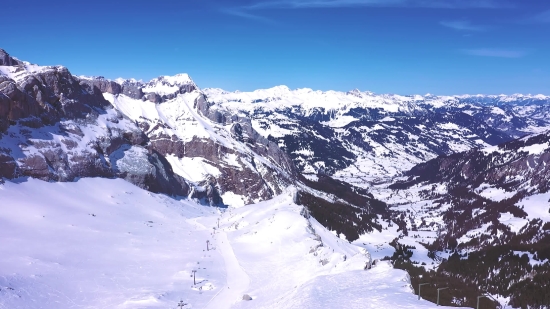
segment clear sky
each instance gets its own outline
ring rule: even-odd
[[[158,0],[151,1],[97,0],[90,1],[69,0],[2,0],[0,23],[0,46],[19,59],[42,65],[66,65],[73,74],[143,79],[148,80],[157,76],[188,73],[201,88],[212,87],[245,91],[284,84],[293,89],[305,87],[321,90],[350,90],[355,88],[382,93],[414,94],[517,93],[550,94],[550,1],[544,0]]]

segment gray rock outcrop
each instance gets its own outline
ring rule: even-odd
[[[11,57],[5,50],[1,49],[0,50],[0,66],[16,66],[21,64],[21,62]]]

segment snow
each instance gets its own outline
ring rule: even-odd
[[[446,123],[445,124],[441,124],[437,125],[442,129],[447,130],[458,130],[460,129],[459,126],[453,123]]]
[[[480,227],[476,229],[472,229],[467,232],[467,233],[458,239],[456,240],[460,243],[466,243],[472,239],[477,238],[482,234],[487,234],[488,229],[492,226],[492,223],[485,223]],[[482,212],[478,212],[477,216],[479,214]]]
[[[516,255],[519,257],[524,256],[522,255],[527,255],[529,259],[529,263],[533,266],[537,266],[542,265],[549,262],[548,259],[542,260],[542,261],[534,259],[534,254],[531,253],[526,251],[513,251],[514,255]]]
[[[379,109],[388,113],[406,112],[410,113],[421,109],[420,104],[425,104],[435,108],[440,108],[446,106],[462,106],[459,100],[465,100],[473,98],[477,100],[485,99],[500,102],[537,99],[542,100],[548,99],[548,97],[537,95],[508,96],[466,95],[456,96],[410,95],[406,96],[391,94],[375,94],[368,91],[362,92],[358,90],[347,92],[314,90],[307,88],[293,90],[284,85],[265,89],[260,89],[249,92],[231,92],[216,88],[207,88],[202,91],[215,103],[221,103],[225,106],[236,111],[243,111],[252,112],[256,110],[272,111],[296,108],[304,110],[306,115],[315,109],[323,109],[325,113],[331,115],[331,119],[323,124],[335,127],[343,127],[356,119],[346,114],[353,108],[360,108]],[[507,115],[502,109],[496,107],[492,112],[501,115]],[[472,115],[474,111],[466,110],[465,113]]]
[[[161,95],[165,95],[172,94],[178,91],[180,87],[160,84],[156,85],[154,85],[149,87],[145,87],[141,90],[145,93],[149,93],[153,92],[158,94]]]
[[[201,157],[185,157],[179,158],[173,155],[167,155],[166,158],[172,167],[174,172],[175,173],[191,181],[195,182],[199,182],[206,179],[210,175],[217,177],[221,175],[220,170],[213,165],[209,164],[207,160]]]
[[[515,191],[505,191],[504,189],[500,188],[495,188],[488,184],[483,183],[485,184],[481,184],[476,190],[476,193],[485,198],[498,202],[503,200],[509,198],[513,197],[516,193]]]
[[[209,231],[199,230],[187,221],[192,217],[202,216],[211,210],[189,202],[172,200],[162,195],[152,194],[119,179],[88,178],[72,183],[49,183],[33,179],[24,180],[20,183],[6,182],[0,189],[0,221],[3,228],[0,251],[0,286],[3,291],[7,287],[14,289],[0,297],[0,308],[167,308],[181,299],[194,304],[193,308],[201,308],[217,291],[195,291],[190,288],[194,282],[190,276],[192,268],[200,267],[197,280],[217,288],[224,284],[223,258],[217,251],[203,252],[204,245],[209,236]]]
[[[144,118],[151,120],[155,120],[159,119],[158,113],[156,109],[156,104],[148,101],[135,100],[131,98],[124,95],[115,96],[109,93],[103,93],[104,98],[111,103],[114,107],[133,120]]]
[[[188,84],[193,83],[193,81],[188,74],[184,73],[180,73],[173,76],[162,76],[163,79],[169,83],[174,85],[177,84]]]
[[[227,271],[227,289],[221,289],[219,294],[216,295],[207,305],[206,309],[214,309],[231,308],[233,304],[237,303],[247,291],[249,287],[250,281],[248,276],[239,263],[231,246],[226,233],[222,231],[216,235],[216,241],[215,243],[224,258],[225,268]]]
[[[386,257],[391,257],[395,251],[395,248],[388,244],[402,233],[396,231],[400,228],[396,225],[389,227],[385,221],[381,223],[385,225],[381,232],[375,230],[371,233],[362,234],[359,239],[353,242],[353,244],[363,247],[369,251],[373,260],[376,259],[380,260]]]
[[[311,157],[315,154],[314,153],[312,150],[308,149],[300,149],[293,152],[293,153],[302,155],[307,157]]]
[[[340,275],[332,275],[320,276],[291,292],[289,298],[277,303],[275,307],[283,309],[290,308],[312,309],[323,308],[377,309],[382,308],[402,309],[417,308],[445,308],[445,306],[437,307],[432,303],[419,299],[411,293],[412,289],[408,283],[408,275],[404,271],[393,269],[388,262],[380,262],[377,266],[368,272],[360,271],[347,272]],[[266,306],[256,308],[274,308]]]
[[[518,149],[518,152],[526,152],[530,154],[531,155],[539,155],[545,152],[546,150],[550,148],[550,143],[546,142],[546,143],[539,144],[535,144],[528,146],[523,147]]]
[[[487,155],[491,154],[495,152],[500,153],[504,153],[504,151],[500,149],[498,145],[496,146],[491,146],[482,148],[481,151],[486,155]]]
[[[329,120],[331,121],[324,122],[320,122],[323,124],[332,127],[339,128],[344,127],[346,126],[352,122],[357,120],[355,117],[351,116],[341,116],[336,118]]]
[[[178,201],[144,191],[120,180],[82,179],[75,183],[46,183],[30,179],[0,185],[0,223],[7,231],[1,238],[4,245],[0,251],[0,287],[11,287],[13,292],[0,294],[0,307],[34,308],[39,304],[45,308],[107,307],[111,308],[173,307],[181,297],[193,308],[266,308],[301,308],[339,307],[360,308],[432,308],[432,304],[417,301],[410,289],[405,273],[383,262],[369,272],[362,269],[372,258],[382,258],[394,252],[389,242],[400,235],[395,225],[384,224],[384,231],[362,235],[353,245],[324,228],[313,218],[301,215],[302,207],[295,204],[292,189],[269,201],[245,206],[246,197],[230,192],[222,192],[222,199],[231,207],[226,211],[199,206],[188,200]],[[81,127],[85,137],[78,139],[78,150],[88,149],[87,144],[114,129],[128,129],[135,121],[152,124],[148,135],[161,138],[179,137],[185,143],[195,139],[209,139],[234,151],[219,155],[220,163],[239,169],[251,163],[242,159],[253,157],[265,165],[272,164],[232,139],[227,126],[214,123],[199,114],[193,106],[201,91],[191,91],[161,104],[105,93],[104,97],[116,107],[98,116],[97,123]],[[260,110],[265,112],[301,108],[305,114],[320,110],[331,118],[322,124],[336,128],[338,134],[346,134],[344,127],[357,119],[346,114],[354,108],[375,108],[385,113],[420,111],[419,103],[440,107],[455,102],[457,97],[378,95],[368,92],[325,92],[279,86],[252,92],[226,92],[220,89],[207,89],[210,99],[221,104],[211,107],[241,114]],[[359,156],[355,163],[334,175],[339,178],[361,185],[395,175],[435,156],[425,145],[393,145],[389,148],[365,134],[363,141],[374,149],[366,155],[363,149],[349,149]],[[412,211],[412,221],[442,224],[441,215],[431,211],[432,201],[420,199],[419,192],[427,187],[417,186],[397,193],[375,187],[374,193],[387,202],[402,203],[394,209]],[[175,173],[193,182],[202,182],[210,175],[221,177],[221,170],[204,158],[167,155]],[[152,167],[147,158],[147,150],[140,146],[125,146],[116,150],[107,158],[117,172],[145,173]],[[162,76],[144,85],[143,91],[165,95],[179,92],[180,86],[194,82],[185,73],[171,77]],[[410,236],[400,237],[399,243],[416,247],[412,258],[414,262],[430,264],[423,243],[430,243],[436,232],[410,230]],[[539,194],[520,201],[530,218],[539,217],[548,223],[550,194]],[[266,123],[258,119],[251,120],[254,127],[261,135],[279,137],[297,132],[281,127],[293,121],[277,114],[277,123]],[[19,146],[13,141],[22,140],[16,126],[11,126],[4,140],[17,160],[24,155],[40,155],[35,148]],[[0,67],[0,73],[18,81],[31,73],[63,67],[40,67],[26,63],[22,72],[13,67]],[[482,196],[498,202],[515,194],[484,184],[475,190]],[[453,123],[439,124],[442,135],[458,140],[463,136],[475,138],[469,131]],[[34,142],[40,135],[47,135],[53,145],[66,149],[55,125],[44,132],[32,131],[28,139]],[[499,220],[516,232],[528,221],[505,212]],[[468,150],[473,144],[488,145],[476,138],[469,142],[447,142],[452,151]],[[363,132],[389,129],[395,118],[387,116]],[[532,154],[540,154],[550,146],[544,143],[519,149]],[[190,269],[198,269],[198,286],[190,284]],[[310,148],[302,148],[295,152],[307,158],[315,155]],[[460,241],[466,241],[484,228],[468,232]],[[206,252],[202,249],[208,239],[215,249]],[[240,301],[245,293],[252,296],[252,302]],[[410,154],[411,147],[423,153],[422,157]],[[502,109],[494,107],[492,113],[506,115]],[[433,192],[444,193],[446,188],[439,185]],[[496,145],[483,151],[499,151]],[[311,164],[306,170],[315,172]],[[452,205],[442,205],[440,211]],[[502,96],[501,102],[511,98]],[[414,141],[418,136],[407,136]]]
[[[95,119],[91,118],[90,121],[82,122],[70,120],[63,120],[56,124],[35,129],[18,124],[10,126],[1,140],[2,148],[8,151],[20,166],[22,159],[32,156],[44,157],[43,153],[48,151],[61,152],[66,155],[69,162],[73,162],[74,157],[89,156],[97,151],[90,145],[109,138],[121,137],[122,132],[134,132],[138,130],[133,122],[121,115],[114,108],[108,108]],[[118,149],[109,157],[104,158],[112,162],[115,170],[127,170],[131,168],[136,172],[146,171],[149,166],[148,162],[143,161],[144,155],[143,148],[137,147],[130,149]],[[33,143],[22,143],[27,140]],[[67,176],[60,172],[61,177]]]
[[[180,86],[188,84],[194,85],[193,81],[188,74],[183,73],[172,76],[161,76],[150,81],[141,89],[145,93],[149,93],[153,92],[162,95],[167,95],[176,93],[180,91]]]
[[[367,251],[336,237],[313,219],[302,216],[303,207],[293,203],[295,190],[289,190],[269,201],[226,210],[198,205],[191,201],[179,200],[148,192],[119,179],[88,178],[70,183],[50,183],[32,179],[20,179],[0,186],[0,222],[3,228],[0,251],[0,308],[175,308],[180,299],[189,305],[185,308],[274,308],[313,308],[329,307],[370,308],[436,308],[435,304],[417,300],[410,287],[406,272],[392,269],[388,263],[380,263],[369,270],[362,270],[371,257]],[[243,294],[251,295],[253,301],[242,301]],[[192,270],[196,270],[197,285],[193,285]],[[206,241],[210,242],[207,252]]]
[[[109,157],[110,161],[114,168],[115,172],[127,172],[136,175],[145,175],[150,174],[150,171],[155,168],[149,161],[147,156],[148,152],[146,149],[138,146],[133,146],[129,147],[122,147],[112,153]]]
[[[261,136],[278,138],[283,146],[282,136],[288,138],[306,133],[310,134],[311,130],[300,126],[300,117],[322,117],[321,125],[329,127],[336,133],[343,146],[354,155],[352,164],[341,170],[335,171],[335,177],[359,186],[365,186],[386,181],[408,170],[417,164],[434,158],[441,154],[441,150],[448,154],[491,146],[462,124],[445,121],[434,126],[416,125],[421,131],[417,133],[405,132],[409,141],[404,143],[404,137],[400,137],[401,127],[395,121],[400,117],[410,117],[418,112],[422,113],[434,108],[446,106],[463,110],[467,114],[473,115],[479,111],[490,112],[483,104],[496,104],[507,96],[468,95],[458,96],[445,96],[419,95],[405,96],[390,94],[377,94],[355,90],[349,92],[327,91],[318,91],[306,88],[302,89],[290,89],[284,85],[267,89],[260,89],[248,92],[230,92],[219,89],[208,88],[203,90],[209,101],[232,113],[252,118],[253,126]],[[312,153],[307,149],[298,147],[293,155],[303,173],[316,173],[315,162],[311,162]],[[346,141],[345,137],[351,133],[350,126],[362,117],[357,112],[365,111],[365,118],[372,117],[368,110],[376,110],[376,116],[369,125],[352,128],[361,133],[363,141],[359,142],[355,134],[353,142]],[[548,126],[541,121],[537,124],[530,124],[526,131],[542,130]],[[499,119],[503,120],[501,113],[507,114],[502,108],[494,107]],[[367,145],[373,149],[366,150],[355,146],[360,144]],[[515,97],[521,100],[532,99],[532,96]],[[391,132],[380,135],[382,130]],[[464,103],[471,99],[474,103]],[[495,148],[484,151],[499,150]]]
[[[519,206],[523,206],[523,210],[527,213],[529,218],[533,219],[534,218],[539,218],[545,222],[550,222],[550,193],[541,193],[543,194],[538,194],[527,197],[518,203]]]
[[[41,66],[27,62],[23,62],[23,66],[0,66],[0,75],[4,75],[18,82],[23,81],[28,75],[35,73],[43,73],[49,71],[66,69],[62,66]]]
[[[355,107],[378,108],[389,112],[408,111],[418,109],[415,97],[411,96],[385,95],[375,95],[370,92],[365,92],[355,91],[351,93],[332,91],[317,91],[307,88],[291,90],[286,86],[278,86],[268,89],[261,89],[250,92],[228,92],[220,89],[210,88],[202,89],[212,102],[222,103],[226,106],[232,109],[245,110],[251,111],[256,109],[273,110],[296,107],[300,107],[309,110],[316,108],[322,108],[326,111],[334,114],[333,119],[327,124],[337,127],[341,127],[354,120],[354,118],[345,115],[346,112]]]
[[[505,111],[498,107],[492,107],[491,112],[494,114],[506,116],[506,115]]]
[[[148,101],[136,100],[122,94],[116,95],[106,93],[102,94],[115,108],[133,121],[148,126],[147,135],[153,140],[170,139],[179,138],[183,144],[183,154],[185,155],[186,144],[193,141],[201,140],[207,143],[216,143],[228,149],[224,154],[219,153],[219,162],[213,162],[197,157],[188,157],[178,158],[173,155],[168,155],[168,160],[177,174],[192,182],[199,182],[205,180],[209,175],[220,176],[222,167],[227,166],[234,168],[243,169],[245,166],[252,170],[265,171],[267,166],[281,174],[286,174],[287,172],[271,161],[255,152],[243,142],[236,141],[230,132],[231,126],[213,122],[197,111],[194,105],[196,100],[202,95],[200,91],[196,90],[180,94],[175,97],[160,104],[156,104]],[[150,82],[149,85],[165,84],[171,82],[178,83],[187,82],[188,75],[182,75],[177,78],[165,77],[158,78],[156,83]],[[219,106],[212,106],[211,109],[224,109]],[[249,162],[253,159],[256,165],[255,167]]]
[[[225,204],[229,206],[234,208],[238,208],[244,206],[246,201],[246,197],[236,194],[232,192],[228,191],[229,192],[224,192],[221,196],[224,203]]]
[[[522,227],[524,227],[529,221],[530,220],[515,217],[514,215],[508,212],[506,213],[501,213],[500,216],[499,221],[510,228],[511,232],[518,233]]]

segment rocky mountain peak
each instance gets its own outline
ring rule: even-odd
[[[351,90],[346,93],[348,95],[354,96],[359,98],[363,98],[362,93],[359,89],[355,88],[356,89]]]
[[[10,56],[4,49],[0,49],[0,66],[16,66],[20,64],[22,63],[18,60]]]
[[[183,73],[172,76],[161,76],[153,79],[143,86],[142,90],[148,100],[156,103],[160,103],[175,98],[179,94],[188,93],[199,89],[188,74]]]
[[[134,99],[148,101],[155,103],[162,103],[174,99],[180,94],[192,92],[199,89],[192,79],[187,74],[183,73],[172,76],[161,76],[153,79],[148,82],[144,82],[140,80],[132,79],[125,79],[119,78],[115,80],[110,80],[101,76],[97,77],[80,77],[83,82],[93,87],[97,87],[104,93],[109,93],[114,95],[123,94],[128,97]]]

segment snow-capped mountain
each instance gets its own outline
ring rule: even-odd
[[[147,83],[129,80],[118,83],[100,78],[74,77],[65,67],[42,67],[12,59],[0,68],[0,89],[1,97],[0,121],[4,133],[0,143],[2,165],[0,176],[5,177],[30,176],[46,180],[70,181],[79,177],[122,177],[142,187],[158,192],[202,198],[207,196],[211,204],[222,204],[219,191],[230,202],[243,204],[271,198],[294,181],[295,171],[293,164],[277,146],[254,131],[248,119],[232,115],[222,108],[208,103],[191,79],[185,74],[169,77],[160,77]]]
[[[217,103],[236,113],[250,117],[254,128],[265,137],[278,143],[292,158],[301,172],[308,174],[315,174],[320,171],[333,175],[338,178],[358,185],[362,185],[386,181],[418,164],[438,156],[501,143],[516,137],[550,128],[549,120],[539,115],[550,110],[550,97],[540,95],[486,96],[381,95],[355,90],[348,92],[329,91],[325,92],[308,89],[291,90],[284,85],[273,88],[248,92],[227,92],[220,89],[203,89],[209,101]]]
[[[345,202],[339,204],[349,218],[349,214],[369,212],[369,216],[360,217],[358,223],[368,230],[378,220],[374,213],[385,213],[385,206],[374,209],[368,208],[378,203],[370,196],[343,198],[325,188],[323,183],[307,180],[310,185],[305,185],[289,156],[272,141],[256,132],[250,119],[241,113],[235,113],[225,106],[209,101],[188,75],[163,76],[146,83],[135,80],[110,80],[100,77],[74,77],[65,67],[42,67],[13,59],[8,66],[0,66],[4,80],[2,94],[8,108],[2,115],[8,125],[0,140],[0,176],[8,178],[28,176],[50,181],[72,181],[81,177],[116,177],[123,178],[147,190],[198,199],[211,205],[239,206],[273,198],[291,184],[309,192],[313,185],[326,193],[321,199],[333,203],[339,199]],[[343,231],[342,226],[348,219],[328,217],[325,223]]]

